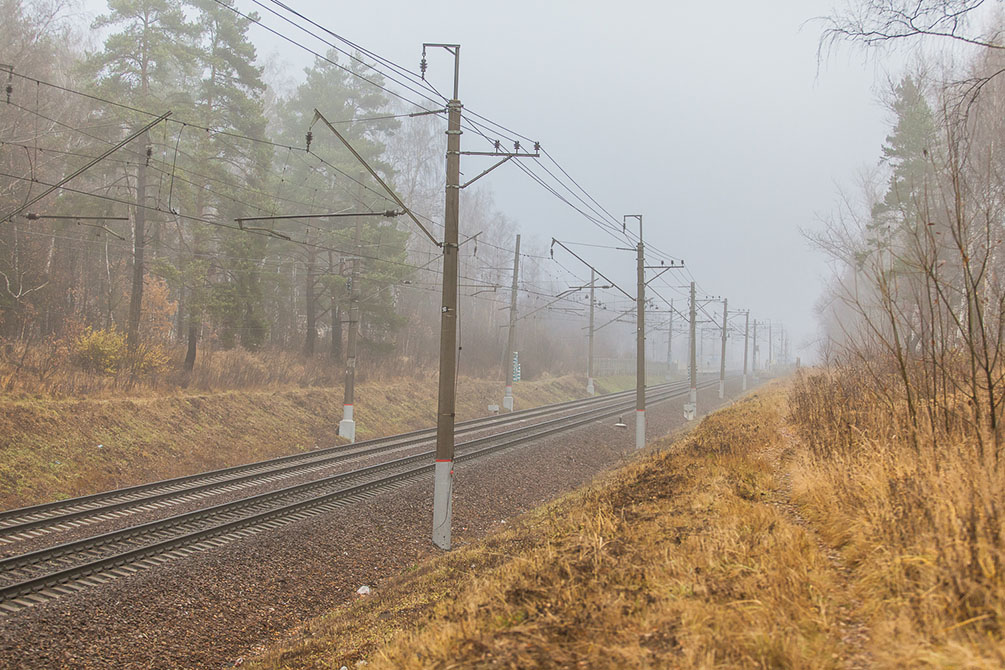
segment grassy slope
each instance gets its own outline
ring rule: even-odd
[[[270,649],[252,665],[260,669],[340,668],[366,658],[369,668],[525,667],[737,667],[831,668],[860,652],[849,634],[845,583],[813,534],[789,506],[777,467],[785,392],[777,389],[755,395],[710,417],[680,440],[664,439],[660,451],[522,518],[509,530],[420,565],[374,595],[343,606],[304,627],[293,641]]]
[[[341,416],[342,388],[310,388],[269,391],[239,391],[208,394],[98,400],[0,399],[0,508],[9,508],[237,464],[333,444],[335,428]],[[436,380],[415,381],[403,379],[390,382],[368,382],[357,386],[356,420],[358,440],[435,425]],[[567,377],[516,384],[517,409],[582,397],[586,381],[577,378]],[[485,415],[488,403],[500,403],[502,391],[500,382],[462,379],[458,395],[458,420]],[[624,384],[608,383],[602,390],[610,391]]]
[[[892,412],[886,396],[880,400],[874,389],[860,393],[872,377],[864,371],[820,371],[799,375],[791,396],[793,436],[801,446],[790,458],[793,495],[806,517],[856,574],[853,592],[872,633],[869,651],[877,667],[938,668],[1005,668],[1005,469],[982,457],[970,421],[959,421],[950,432],[933,435],[920,428],[917,446],[911,443],[905,403],[898,398]],[[971,411],[962,407],[959,417]]]

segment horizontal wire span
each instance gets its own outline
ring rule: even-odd
[[[370,63],[257,0],[250,0],[271,14],[370,70],[382,78],[393,82],[424,101],[420,103],[329,58],[277,29],[266,24],[259,18],[243,12],[221,0],[215,0],[218,4],[319,59],[374,87],[427,113],[437,113],[444,110],[426,108],[427,103],[442,104],[446,99],[424,77],[337,34],[278,0],[268,0],[280,8],[375,61]],[[518,161],[517,166],[537,184],[602,230],[616,239],[623,237],[637,242],[637,235],[618,225],[617,219],[564,168],[550,152],[542,147],[541,151],[560,173],[561,177],[543,164],[537,165],[561,188],[581,205],[575,204],[531,169]],[[358,181],[315,153],[302,148],[262,138],[252,137],[224,129],[209,127],[170,117],[169,122],[240,140],[258,143],[299,153],[310,153],[322,164],[358,185]],[[484,132],[497,133],[511,142],[521,139],[529,143],[535,140],[466,107],[465,125],[490,143],[495,144]],[[156,113],[42,80],[13,71],[12,76],[135,113],[155,117]],[[364,123],[411,117],[416,114],[403,113],[342,121],[335,123]],[[647,248],[654,257],[672,261],[680,260],[647,243]],[[428,216],[420,217],[436,226],[443,226]],[[690,268],[684,268],[691,281],[696,281]],[[413,86],[425,86],[435,97]],[[374,194],[386,200],[386,195],[368,188]],[[382,67],[392,70],[393,74],[383,71]],[[196,221],[200,217],[185,216]]]

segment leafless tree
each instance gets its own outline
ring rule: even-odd
[[[996,30],[984,35],[974,25],[978,13],[997,4],[983,0],[860,0],[848,2],[843,9],[824,19],[826,27],[823,32],[822,45],[827,46],[844,40],[871,46],[881,46],[928,37],[953,41],[993,49],[1004,49],[1001,31]]]

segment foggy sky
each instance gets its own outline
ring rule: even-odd
[[[818,64],[819,25],[805,22],[830,10],[830,0],[775,0],[767,4],[738,0],[709,3],[580,0],[481,2],[450,0],[355,2],[293,1],[291,6],[362,46],[413,69],[417,67],[422,42],[456,42],[462,45],[460,97],[465,106],[541,142],[613,215],[643,213],[646,241],[685,261],[704,292],[728,296],[731,309],[750,308],[754,317],[785,322],[805,361],[811,354],[816,325],[813,309],[828,269],[799,232],[833,209],[840,186],[851,185],[862,168],[876,164],[891,118],[878,101],[886,74],[850,48]],[[495,192],[496,205],[545,247],[552,237],[610,245],[611,238],[509,165],[485,178]],[[294,74],[310,63],[310,56],[253,27],[250,32],[262,58],[271,55],[289,63]],[[585,252],[624,286],[634,286],[634,254],[590,249]],[[450,90],[453,63],[447,54],[430,52],[428,77],[445,94]],[[465,159],[461,169],[471,177],[489,164],[484,159]],[[464,134],[464,148],[485,148],[471,133]],[[237,0],[243,11],[255,8],[246,0]]]

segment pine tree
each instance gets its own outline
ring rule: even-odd
[[[110,98],[123,101],[140,108],[155,109],[174,103],[175,110],[187,100],[185,80],[191,73],[194,62],[193,41],[197,32],[196,27],[186,19],[181,2],[177,0],[109,0],[109,13],[96,19],[92,27],[96,29],[112,28],[117,29],[105,40],[104,49],[87,60],[84,69],[92,74],[99,92]],[[146,222],[148,202],[146,164],[151,151],[149,133],[140,137],[141,150],[136,169],[136,203],[133,220],[133,266],[127,334],[130,349],[134,351],[137,345],[145,271]]]
[[[332,51],[306,70],[306,79],[279,108],[280,133],[284,142],[302,147],[316,107],[338,126],[339,130],[372,167],[389,179],[393,178],[393,168],[385,157],[385,138],[397,128],[397,122],[383,122],[379,125],[354,120],[386,113],[390,101],[383,92],[353,74],[362,74],[363,65],[354,60],[344,69],[336,65],[338,54]],[[328,211],[345,210],[367,211],[373,208],[392,208],[392,204],[377,193],[361,189],[363,168],[325,127],[315,126],[312,131],[311,150],[326,160],[311,159],[285,166],[284,181],[298,197]],[[306,329],[303,350],[306,355],[313,355],[316,347],[320,296],[331,296],[328,312],[331,316],[331,352],[338,351],[341,340],[340,316],[348,302],[345,278],[340,270],[346,265],[333,257],[326,270],[321,269],[321,255],[309,245],[300,251],[306,268],[303,288]],[[314,223],[305,229],[293,223],[289,231],[319,246],[351,251],[354,244],[354,226],[339,222]],[[406,234],[403,238],[387,234],[380,247],[367,246],[367,256],[403,253]],[[364,239],[376,238],[385,225],[367,217],[363,234]],[[395,321],[385,314],[378,318],[363,305],[363,318],[387,328]],[[375,273],[372,257],[363,261],[363,273]],[[373,305],[387,305],[382,301],[390,296],[386,291]],[[373,286],[369,279],[362,277],[360,286]]]
[[[906,223],[905,214],[918,199],[925,182],[926,175],[931,174],[931,153],[937,149],[938,136],[933,113],[918,82],[912,76],[906,76],[895,89],[895,98],[892,106],[897,122],[882,148],[883,160],[891,166],[891,174],[886,194],[882,202],[874,206],[873,215],[877,225],[883,225],[891,229]]]
[[[215,217],[228,222],[248,213],[248,208],[265,206],[265,198],[225,185],[237,183],[260,192],[266,181],[272,153],[266,144],[234,139],[224,133],[263,139],[267,123],[261,102],[265,88],[256,59],[256,51],[246,35],[252,20],[229,10],[233,0],[197,0],[200,35],[196,57],[199,68],[204,74],[198,84],[195,105],[200,121],[216,131],[201,139],[194,151],[201,173],[217,180],[212,190],[203,187],[195,193],[194,208],[202,219]],[[264,296],[260,265],[267,244],[263,238],[221,228],[215,240],[217,262],[210,267],[192,266],[193,272],[206,275],[189,277],[187,283],[195,289],[188,303],[188,353],[185,366],[190,370],[194,363],[199,327],[207,312],[220,330],[220,340],[227,347],[239,342],[245,347],[255,349],[263,343],[267,330],[264,315]],[[193,229],[191,235],[193,254],[204,254],[208,241]]]

